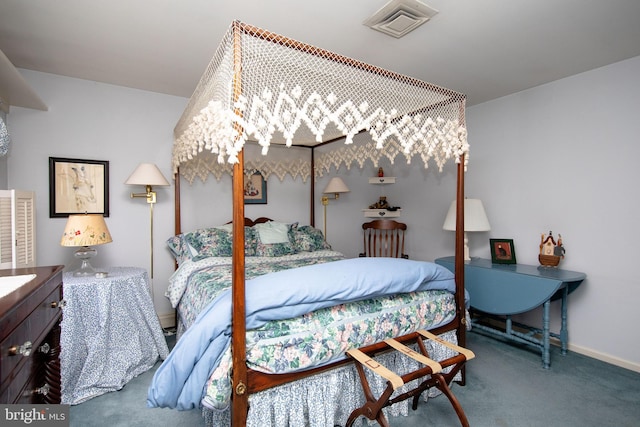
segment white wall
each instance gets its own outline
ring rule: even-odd
[[[12,143],[8,157],[8,187],[36,191],[37,235],[37,264],[42,265],[65,265],[72,268],[77,267],[72,248],[64,248],[59,245],[66,219],[62,218],[49,218],[49,186],[48,157],[57,157],[110,161],[110,215],[106,220],[113,238],[112,243],[96,247],[98,254],[93,266],[135,266],[150,269],[150,255],[149,206],[141,199],[130,199],[131,191],[140,192],[144,189],[123,184],[140,162],[155,162],[171,182],[170,165],[173,128],[186,103],[187,99],[42,73],[20,70],[31,86],[50,108],[47,112],[16,107],[12,107],[7,119],[11,129]],[[171,308],[163,294],[169,277],[173,270],[173,262],[163,242],[173,231],[173,187],[158,187],[158,203],[154,209],[155,261],[153,286],[157,311],[171,318]]]
[[[636,276],[635,261],[640,252],[632,245],[640,240],[640,231],[636,225],[635,214],[640,208],[637,186],[640,176],[637,160],[640,156],[638,109],[640,98],[640,56],[628,60],[482,104],[467,108],[467,124],[471,146],[470,163],[465,179],[467,196],[483,199],[492,228],[489,233],[470,233],[471,255],[490,258],[488,238],[513,238],[518,263],[536,265],[541,233],[561,233],[567,253],[561,268],[587,273],[587,280],[569,297],[569,348],[640,372],[640,346],[634,326],[640,323],[640,312],[634,305],[640,298],[640,279]],[[434,173],[434,165],[426,172],[420,168],[409,168],[399,159],[394,166],[383,165],[390,174],[398,177],[397,184],[385,190],[391,204],[403,206],[402,221],[408,224],[410,231],[408,251],[412,258],[429,260],[453,253],[453,235],[440,229],[454,192],[455,170],[452,166],[442,174]],[[338,171],[352,191],[329,206],[329,241],[349,255],[355,255],[362,245],[358,234],[353,232],[363,220],[358,211],[376,200],[377,192],[365,184],[367,177],[376,174],[371,164],[368,170]],[[552,329],[559,330],[559,301],[552,304]],[[522,317],[528,322],[541,327],[541,311]],[[326,180],[317,186],[324,189]]]
[[[453,255],[453,247],[454,233],[443,231],[442,226],[451,201],[455,198],[456,166],[452,163],[447,165],[441,174],[433,162],[425,169],[421,160],[416,157],[411,165],[407,166],[404,156],[397,157],[392,165],[388,158],[381,162],[385,175],[396,177],[396,184],[380,186],[367,183],[369,178],[377,176],[378,166],[367,161],[361,170],[355,165],[348,170],[342,166],[338,171],[333,170],[318,180],[316,186],[316,200],[320,200],[322,191],[331,177],[339,175],[350,189],[349,193],[341,194],[339,200],[330,200],[327,210],[327,240],[337,249],[349,256],[357,256],[363,248],[361,224],[374,218],[365,218],[362,210],[378,201],[381,195],[387,196],[388,204],[402,208],[400,221],[406,223],[410,231],[407,236],[405,250],[412,259],[431,260],[442,256]],[[316,226],[322,229],[323,219],[323,206],[317,202],[316,207]],[[362,134],[355,137],[355,142],[368,136]],[[325,150],[327,146],[319,148]]]
[[[536,265],[541,233],[561,233],[567,256],[561,263],[561,268],[587,273],[587,280],[569,297],[569,339],[572,348],[640,371],[640,342],[635,327],[640,323],[640,311],[635,306],[640,299],[640,283],[635,266],[639,252],[635,246],[640,236],[636,214],[640,206],[637,187],[640,175],[637,162],[640,157],[638,106],[640,99],[640,56],[469,108],[466,114],[472,154],[466,187],[468,193],[480,192],[492,226],[491,237],[513,238],[518,262]],[[490,256],[486,246],[471,255]],[[552,326],[557,327],[559,320],[556,312]]]
[[[568,253],[561,267],[586,273],[589,279],[570,297],[569,314],[570,348],[640,371],[640,349],[633,329],[640,319],[634,304],[640,297],[640,287],[633,268],[639,231],[633,227],[632,215],[638,208],[633,187],[639,179],[634,162],[638,157],[636,105],[640,97],[640,58],[635,58],[467,109],[471,157],[466,179],[466,195],[483,200],[492,226],[491,232],[470,234],[471,256],[489,257],[489,237],[514,238],[518,262],[536,265],[540,232],[561,233]],[[98,248],[103,264],[148,267],[148,206],[141,201],[128,199],[131,188],[122,184],[139,161],[155,161],[169,178],[172,130],[187,100],[174,97],[22,70],[33,89],[51,106],[48,112],[14,108],[8,118],[14,143],[9,158],[9,186],[38,191],[38,260],[40,264],[72,263],[71,250],[58,246],[65,220],[48,218],[48,156],[111,160],[111,217],[107,219],[115,242]],[[403,207],[402,220],[410,226],[407,248],[411,258],[429,260],[453,254],[453,233],[441,230],[444,217],[455,192],[455,165],[449,164],[441,174],[433,163],[425,170],[417,158],[409,168],[400,157],[395,163],[382,162],[386,175],[397,177],[397,184],[381,189],[368,183],[368,176],[374,176],[378,166],[367,163],[364,169],[335,170],[317,181],[315,216],[317,228],[322,228],[323,216],[320,194],[331,176],[340,175],[351,190],[327,207],[328,240],[334,248],[354,257],[361,249],[362,209],[375,202],[383,190],[391,204]],[[231,218],[230,177],[218,181],[183,183],[183,230],[225,222]],[[308,222],[309,183],[271,177],[268,183],[268,204],[246,206],[248,217],[268,216],[278,220]],[[163,241],[173,233],[173,189],[159,189],[159,201],[155,211],[155,306],[161,315],[171,311],[162,295],[173,267]],[[553,304],[552,326],[558,327],[557,303]],[[528,320],[539,323],[538,313]]]

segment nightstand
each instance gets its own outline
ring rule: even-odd
[[[153,367],[159,358],[164,360],[168,354],[167,344],[150,296],[148,275],[145,269],[129,267],[111,267],[103,270],[108,274],[105,278],[87,277],[74,277],[70,272],[63,275],[63,288],[66,305],[63,309],[63,318],[61,326],[61,376],[63,404],[77,404],[107,392],[119,390],[131,379]]]
[[[567,313],[568,295],[576,289],[587,276],[583,273],[551,267],[534,266],[521,264],[493,264],[489,259],[473,258],[465,263],[465,288],[469,294],[471,307],[476,315],[471,318],[473,327],[493,335],[521,343],[532,345],[541,350],[543,367],[547,370],[550,366],[550,336],[559,339],[561,344],[561,353],[566,355],[568,343]],[[537,328],[512,321],[512,316],[532,310],[542,306],[542,328]],[[550,331],[550,310],[551,300],[561,300],[561,326],[559,334]],[[454,256],[435,259],[436,263],[454,272]],[[483,321],[489,318],[494,321],[496,316],[506,324],[504,328],[493,327],[494,323]]]

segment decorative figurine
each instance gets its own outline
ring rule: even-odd
[[[557,244],[554,238],[551,231],[550,231],[548,236],[545,237],[544,232],[541,236],[539,261],[541,265],[547,267],[557,267],[561,259],[563,259],[565,254],[565,249],[563,246],[561,235],[559,233]]]
[[[369,209],[384,209],[388,211],[396,211],[400,209],[400,207],[398,206],[391,206],[387,201],[386,196],[380,196],[379,201],[369,206]]]
[[[389,205],[386,199],[386,196],[380,196],[380,197],[379,201],[369,206],[369,209],[386,209],[390,206]]]
[[[378,172],[378,177],[384,177],[384,172],[382,167],[379,167]]]

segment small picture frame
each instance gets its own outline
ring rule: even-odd
[[[514,246],[513,239],[490,239],[490,247],[491,251],[492,263],[501,264],[516,264],[516,256]]]
[[[256,172],[249,176],[245,176],[244,193],[244,204],[267,204],[267,186],[266,181],[260,172]]]
[[[109,161],[104,161],[49,157],[49,192],[50,218],[67,217],[72,214],[101,214],[105,217],[109,217]]]

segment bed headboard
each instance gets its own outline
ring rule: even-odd
[[[260,223],[265,223],[273,220],[269,218],[265,217],[259,217],[254,220],[250,219],[251,218],[244,217],[244,225],[250,227]],[[226,223],[231,225],[232,221],[231,221],[230,221]]]

